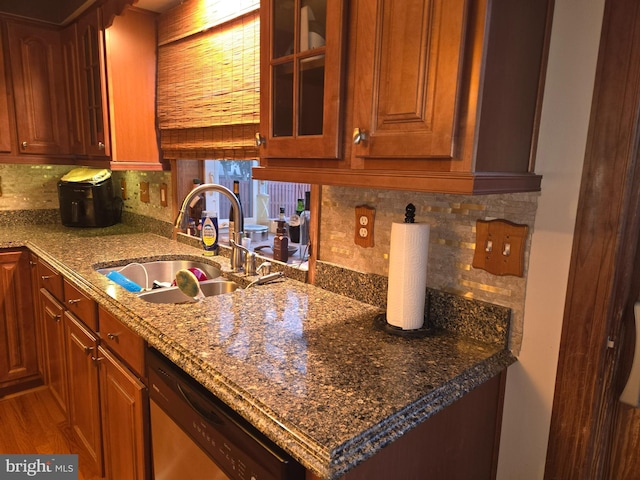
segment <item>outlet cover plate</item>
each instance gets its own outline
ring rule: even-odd
[[[374,225],[375,209],[365,205],[355,206],[355,233],[354,240],[355,244],[362,247],[369,248],[374,246]]]

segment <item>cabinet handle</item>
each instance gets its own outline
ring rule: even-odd
[[[35,262],[30,260],[29,264],[32,266],[37,266],[37,262]]]
[[[54,314],[53,316],[52,314],[52,319],[53,317],[54,321],[59,322],[61,320],[62,316],[63,315],[58,314]]]
[[[99,150],[103,150],[105,149],[105,145],[102,141],[98,142],[98,148]]]
[[[365,131],[360,129],[360,128],[355,127],[353,133],[353,143],[357,145],[367,140],[367,136]]]
[[[24,141],[21,144],[22,148],[25,149],[28,147],[28,142]]]
[[[70,305],[71,305],[79,303],[83,300],[80,299],[71,299],[66,302]]]
[[[84,351],[85,355],[89,355],[94,349],[94,347],[84,346]]]
[[[118,338],[119,334],[117,333],[107,333],[107,338],[111,340],[114,340]]]
[[[102,357],[92,356],[91,359],[97,366],[99,364],[97,363],[101,361],[105,358]]]
[[[265,144],[266,143],[266,139],[258,132],[256,132],[255,135],[255,141],[256,147],[260,147],[260,146]]]
[[[51,278],[53,276],[43,275],[41,276],[41,280],[45,281]]]

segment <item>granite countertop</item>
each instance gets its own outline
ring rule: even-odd
[[[223,256],[203,257],[201,250],[152,234],[136,233],[134,229],[121,225],[100,229],[75,229],[49,225],[32,227],[4,227],[0,233],[0,248],[27,246],[87,294],[262,431],[306,467],[324,479],[335,479],[422,421],[501,371],[516,360],[504,346],[476,342],[445,332],[431,337],[412,339],[391,336],[373,327],[373,318],[381,311],[371,305],[290,279],[206,299],[196,304],[151,304],[136,297],[95,271],[96,266],[105,267],[135,259],[167,259],[187,256],[218,265],[229,276],[229,261]],[[231,277],[246,284],[246,279]]]

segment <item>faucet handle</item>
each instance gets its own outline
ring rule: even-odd
[[[256,267],[256,254],[253,252],[247,251],[244,261],[244,270],[246,275],[250,276],[256,275],[257,270]]]
[[[262,270],[264,270],[264,274],[267,275],[271,273],[271,268],[272,264],[270,262],[266,261],[259,265],[256,270],[256,273],[261,273]]]

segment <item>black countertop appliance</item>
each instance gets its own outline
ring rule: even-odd
[[[62,225],[76,227],[104,227],[113,225],[120,221],[122,209],[122,200],[114,195],[112,180],[110,170],[80,167],[72,170],[63,176],[58,183],[58,192]]]

